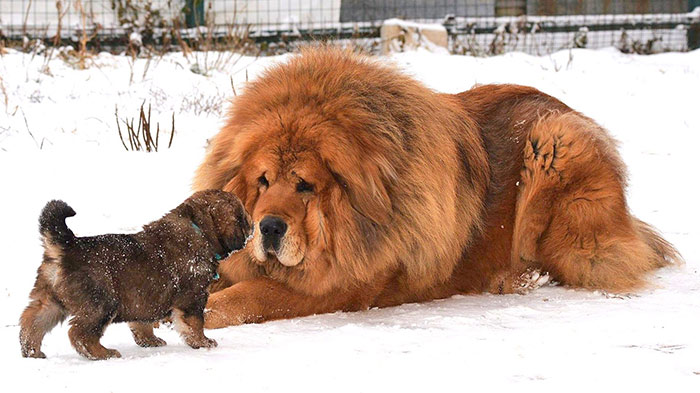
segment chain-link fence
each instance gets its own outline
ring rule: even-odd
[[[46,39],[64,43],[86,38],[96,44],[107,42],[125,45],[136,38],[156,45],[171,41],[178,37],[206,34],[215,37],[238,35],[253,41],[270,43],[293,40],[366,38],[379,37],[379,29],[385,19],[394,18],[442,25],[448,31],[450,51],[460,53],[491,54],[514,50],[536,53],[545,53],[564,48],[613,46],[636,52],[650,52],[698,48],[698,24],[700,17],[699,0],[473,0],[394,0],[382,1],[360,0],[34,0],[0,0],[0,38],[7,40]]]

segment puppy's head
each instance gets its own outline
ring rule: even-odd
[[[243,248],[252,230],[251,221],[241,202],[233,193],[217,190],[204,190],[196,193],[186,200],[184,204],[193,223],[219,245],[221,253],[226,254]]]

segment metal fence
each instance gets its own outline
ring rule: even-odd
[[[624,50],[647,52],[694,49],[698,47],[698,28],[700,17],[699,0],[466,0],[396,0],[380,1],[358,0],[23,0],[0,0],[0,38],[6,40],[51,39],[65,42],[78,41],[81,34],[96,43],[108,41],[125,45],[137,32],[139,38],[158,44],[176,31],[179,36],[206,33],[218,36],[244,31],[247,38],[257,42],[272,42],[324,38],[337,39],[378,37],[382,20],[393,18],[444,25],[449,34],[449,50],[460,53],[489,54],[518,50],[533,53],[545,53],[564,48],[616,46]]]

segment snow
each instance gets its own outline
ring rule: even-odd
[[[162,326],[156,332],[169,346],[146,350],[135,345],[126,324],[110,325],[101,343],[119,350],[124,358],[98,362],[84,360],[70,347],[65,323],[46,336],[42,348],[48,360],[24,359],[20,356],[17,320],[26,303],[42,253],[36,221],[42,207],[49,199],[62,198],[78,212],[67,223],[79,235],[134,231],[160,216],[189,196],[192,173],[203,156],[205,143],[220,127],[228,98],[244,90],[246,77],[253,78],[266,67],[287,57],[222,59],[215,54],[170,54],[148,60],[101,54],[89,60],[87,69],[80,71],[54,53],[53,58],[10,51],[0,57],[0,185],[0,260],[5,268],[0,276],[0,366],[6,391],[112,391],[225,388],[234,391],[448,391],[517,389],[555,391],[610,390],[696,392],[700,386],[700,273],[700,221],[697,149],[700,144],[700,119],[697,115],[697,93],[700,86],[700,51],[643,56],[621,54],[614,49],[564,51],[540,58],[515,52],[489,59],[414,52],[397,54],[387,59],[436,90],[452,93],[470,88],[475,83],[507,82],[536,86],[600,122],[621,142],[621,152],[630,169],[629,205],[634,214],[656,226],[680,250],[687,262],[685,267],[664,269],[650,275],[651,287],[627,297],[548,286],[526,295],[459,296],[434,302],[352,313],[337,313],[205,332],[220,344],[213,350],[193,350],[185,345],[174,330]],[[121,118],[136,116],[143,101],[152,105],[152,119],[169,132],[173,112],[177,130],[171,150],[162,146],[159,153],[125,152],[116,132],[115,106]]]

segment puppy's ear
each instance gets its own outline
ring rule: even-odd
[[[216,231],[215,224],[211,215],[206,201],[201,201],[195,197],[189,197],[184,203],[184,214],[188,216],[194,224],[201,228],[206,234],[206,229]]]

